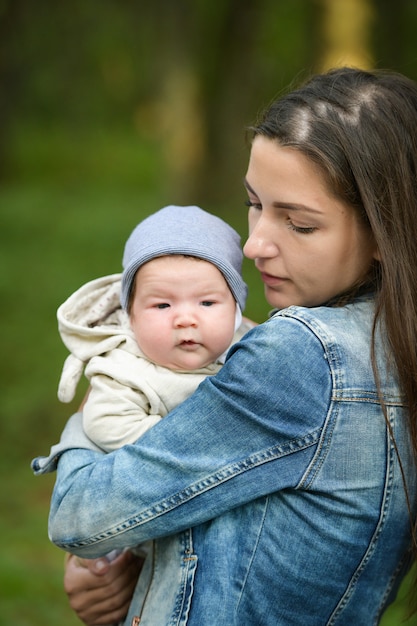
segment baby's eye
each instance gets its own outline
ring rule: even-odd
[[[202,301],[201,304],[202,306],[209,307],[215,304],[215,301],[205,300],[206,301]]]
[[[160,309],[170,308],[168,307],[171,306],[167,303],[159,303],[155,305],[155,308]]]

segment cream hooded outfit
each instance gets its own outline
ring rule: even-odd
[[[106,451],[111,451],[136,440],[170,411],[191,395],[206,376],[216,374],[222,365],[223,354],[218,361],[202,369],[191,371],[173,371],[152,362],[143,354],[131,330],[127,310],[136,273],[141,266],[156,257],[175,254],[189,255],[201,258],[215,265],[223,275],[236,302],[236,317],[234,342],[240,339],[252,326],[241,322],[248,290],[241,273],[243,255],[238,233],[222,219],[195,206],[167,206],[146,218],[136,226],[126,242],[123,258],[123,273],[108,276],[86,283],[58,308],[58,326],[64,343],[71,353],[65,362],[57,395],[62,402],[72,401],[83,370],[90,383],[90,391],[83,409],[83,425],[86,433],[94,443]]]
[[[170,411],[192,394],[205,376],[214,374],[221,368],[222,362],[216,362],[202,369],[190,371],[174,371],[155,364],[142,353],[130,328],[128,314],[120,306],[121,274],[115,274],[91,281],[72,294],[58,309],[58,326],[64,343],[71,353],[66,360],[59,384],[58,397],[63,402],[70,402],[74,397],[77,385],[84,370],[91,386],[88,399],[83,409],[83,423],[86,434],[99,446],[106,451],[110,451],[136,440]],[[241,338],[250,328],[250,324],[242,323],[235,334],[233,343]]]

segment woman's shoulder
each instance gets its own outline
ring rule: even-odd
[[[374,310],[373,302],[363,300],[341,307],[324,306],[313,308],[294,306],[274,312],[269,319],[252,330],[242,339],[252,343],[248,345],[259,357],[259,352],[270,355],[271,359],[285,359],[287,369],[291,365],[296,369],[300,367],[300,362],[308,363],[311,369],[322,366],[325,361],[332,367],[344,369],[354,361],[363,360],[363,366],[367,372],[369,368]]]
[[[311,370],[320,366],[320,361],[325,361],[330,369],[333,381],[342,387],[375,393],[374,373],[372,366],[372,344],[375,309],[373,300],[361,300],[341,307],[328,307],[307,308],[294,306],[277,312],[264,324],[266,336],[265,343],[273,344],[276,350],[286,344],[288,353],[287,363],[292,362],[295,368],[298,361],[308,362]],[[381,387],[389,397],[398,397],[396,377],[387,365],[387,349],[384,332],[376,332],[374,348],[380,377]]]
[[[356,337],[359,339],[365,337],[370,339],[372,331],[375,310],[374,299],[360,299],[344,306],[324,306],[308,308],[309,307],[292,306],[282,310],[275,311],[268,321],[280,324],[282,324],[282,320],[294,320],[294,322],[305,326],[312,332],[319,337],[328,339],[335,338],[342,338],[346,334],[350,337],[350,342]]]

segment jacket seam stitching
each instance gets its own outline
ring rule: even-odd
[[[168,497],[137,515],[128,519],[107,531],[80,541],[72,542],[64,542],[56,544],[64,548],[81,547],[99,543],[113,537],[117,536],[171,511],[199,495],[208,491],[215,486],[222,484],[239,475],[249,470],[293,453],[307,449],[317,444],[322,429],[318,429],[301,438],[287,442],[286,444],[271,448],[246,459],[233,463],[219,471],[205,477],[188,487]]]

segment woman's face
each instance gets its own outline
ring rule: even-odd
[[[350,207],[330,194],[325,181],[318,167],[297,150],[281,146],[275,141],[258,135],[254,140],[245,183],[249,197],[249,237],[244,247],[244,254],[254,261],[264,283],[266,298],[271,305],[280,309],[291,305],[316,306],[346,291],[366,275],[373,260],[378,255],[371,231],[360,222],[355,211]]]

